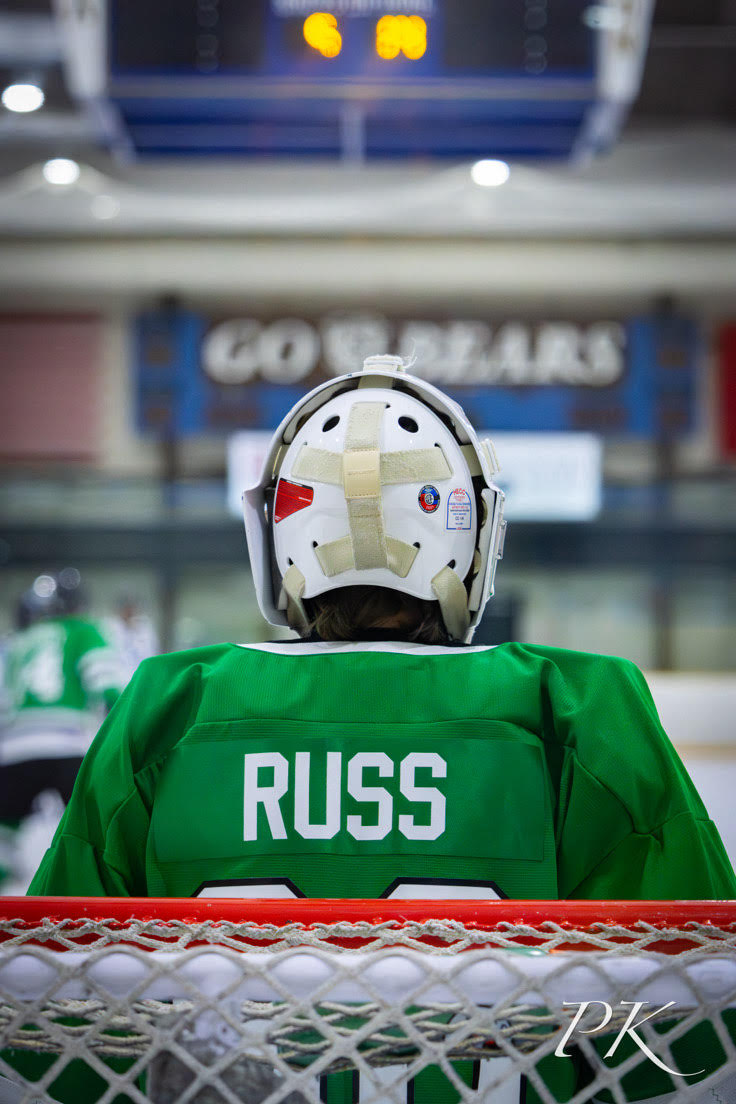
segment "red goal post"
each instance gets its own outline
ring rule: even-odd
[[[138,929],[142,923],[155,925],[206,925],[215,937],[219,929],[231,924],[265,930],[271,927],[328,928],[336,924],[402,927],[444,919],[488,937],[489,942],[550,941],[550,937],[566,933],[573,944],[584,948],[586,935],[614,942],[634,940],[664,953],[677,953],[694,945],[713,947],[736,938],[736,901],[526,900],[499,899],[231,898],[75,897],[0,897],[0,944],[11,938],[18,920],[18,931],[36,929],[46,937],[47,925],[60,923],[69,933],[92,922],[110,921],[111,930]]]
[[[404,1104],[414,1098],[414,1081],[428,1065],[439,1066],[457,1100],[512,1102],[523,1077],[530,1097],[549,1102],[631,1098],[624,1076],[658,1065],[657,1075],[678,1086],[673,1102],[728,1099],[723,1088],[736,1072],[736,901],[591,901],[0,897],[0,1072],[19,1102],[54,1101],[61,1069],[78,1058],[108,1083],[101,1104],[123,1092],[133,1102],[316,1103],[328,1099],[324,1079],[348,1073],[355,1081],[354,1099],[374,1104]],[[544,1065],[571,1064],[573,1050],[583,1055],[589,1074],[564,1098],[550,1083]],[[687,1040],[698,1029],[699,1066],[690,1063]],[[44,1058],[31,1079],[20,1052]],[[680,1077],[681,1069],[697,1070],[697,1078]]]

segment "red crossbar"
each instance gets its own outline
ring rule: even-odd
[[[452,919],[464,924],[486,928],[509,924],[537,926],[546,923],[584,930],[598,924],[632,925],[639,922],[665,928],[680,928],[688,924],[711,924],[720,928],[736,930],[736,901],[710,901],[482,900],[449,899],[423,900],[335,898],[303,899],[82,897],[0,897],[0,921],[20,919],[32,924],[45,919],[107,919],[122,923],[132,919],[195,922],[205,920],[283,925],[291,923],[382,922],[389,920],[418,922],[430,919]]]

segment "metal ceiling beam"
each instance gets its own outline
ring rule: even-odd
[[[62,54],[60,38],[56,22],[52,16],[0,13],[0,65],[21,68],[46,67],[60,62]]]
[[[94,126],[92,121],[81,112],[63,112],[45,110],[37,113],[22,115],[0,114],[0,143],[5,144],[12,143],[95,142],[99,140],[99,130]]]

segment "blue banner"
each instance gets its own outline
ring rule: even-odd
[[[426,321],[343,315],[320,318],[262,318],[210,319],[196,312],[172,309],[142,314],[134,320],[134,347],[139,429],[169,436],[246,429],[273,429],[297,400],[321,381],[361,367],[363,357],[376,352],[416,353],[416,362],[411,370],[457,398],[477,428],[504,431],[591,431],[607,435],[633,435],[664,440],[677,438],[692,429],[695,419],[695,378],[702,342],[696,322],[675,316],[651,316],[611,322],[489,321],[447,319]]]

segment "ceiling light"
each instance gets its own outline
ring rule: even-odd
[[[1,98],[4,106],[10,111],[18,113],[25,113],[32,112],[40,108],[44,102],[44,92],[38,85],[31,83],[14,83],[9,85],[3,90]]]
[[[476,162],[471,169],[471,178],[476,185],[487,187],[493,187],[500,186],[508,180],[510,173],[509,165],[504,161],[492,159],[486,159]]]
[[[43,176],[48,183],[57,186],[69,186],[76,182],[80,174],[80,167],[77,162],[66,158],[55,158],[46,162],[42,168]]]
[[[36,578],[32,587],[34,593],[41,598],[47,598],[52,596],[57,589],[56,582],[52,576],[44,574]]]

